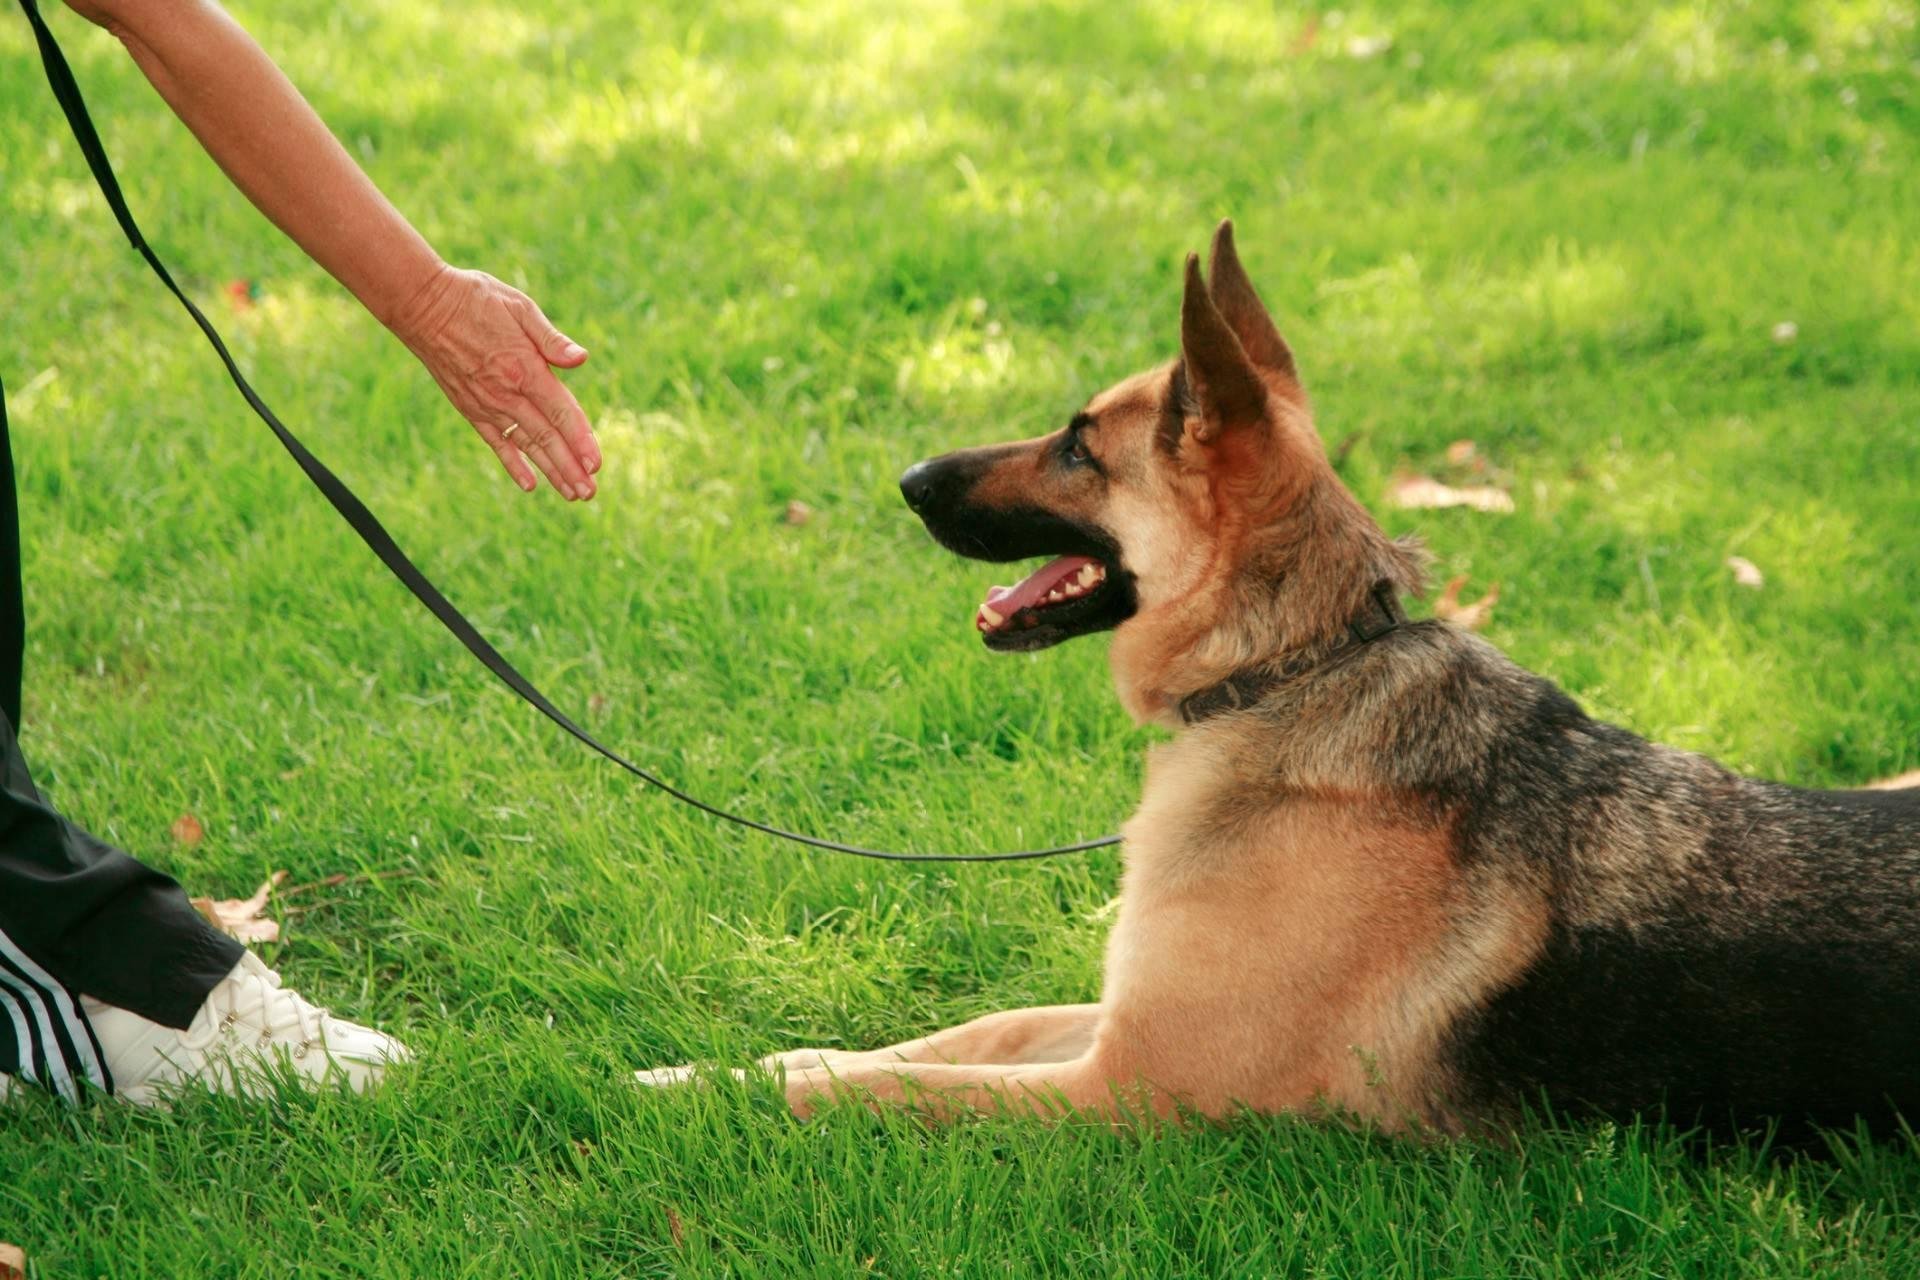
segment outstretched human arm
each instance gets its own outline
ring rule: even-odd
[[[586,416],[549,367],[576,368],[588,352],[556,329],[531,299],[487,274],[448,266],[373,184],[266,53],[214,0],[69,0],[70,8],[112,32],[125,45],[144,74],[239,189],[267,216],[407,345],[524,490],[536,486],[530,459],[563,497],[591,498],[601,457]]]

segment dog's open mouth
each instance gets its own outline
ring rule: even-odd
[[[992,586],[976,613],[975,625],[990,649],[1019,650],[1042,648],[1073,636],[1114,626],[1126,612],[1121,592],[1111,585],[1108,567],[1099,560],[1083,555],[1066,555],[1050,561],[1013,586]]]

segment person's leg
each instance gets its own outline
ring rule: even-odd
[[[176,1030],[188,1027],[215,987],[239,964],[242,946],[204,921],[174,880],[94,838],[48,806],[32,784],[9,722],[0,716],[0,1004],[10,1005],[13,1030],[13,1053],[0,1038],[0,1066],[39,1062],[32,1077],[66,1093],[73,1077],[112,1087],[103,1066],[94,1059],[79,1006],[79,992]]]
[[[83,1081],[110,1091],[113,1083],[95,1033],[80,1008],[81,997],[37,962],[17,934],[27,933],[14,921],[39,898],[43,875],[13,853],[19,834],[12,819],[16,786],[24,781],[24,768],[17,756],[8,719],[0,714],[0,1071],[33,1081],[74,1100]]]

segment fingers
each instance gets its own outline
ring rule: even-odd
[[[498,427],[480,419],[475,419],[474,425],[481,437],[496,454],[505,470],[523,491],[532,492],[538,483],[517,445],[504,434],[511,421],[503,421]],[[520,432],[516,429],[512,434],[517,438]]]
[[[532,300],[528,299],[523,325],[549,364],[565,368],[574,368],[585,362],[589,353],[576,342],[559,332]]]
[[[510,442],[546,476],[557,492],[570,499],[579,500],[590,499],[595,493],[595,486],[561,429],[538,404],[524,395],[511,400],[506,411],[519,426],[512,434]]]
[[[536,376],[526,395],[539,409],[546,421],[555,428],[567,448],[588,474],[598,473],[602,458],[588,420],[572,393],[549,372],[543,370]]]
[[[597,473],[602,460],[588,420],[571,392],[549,373],[543,372],[528,389],[528,395],[542,410],[586,472]],[[565,368],[579,367],[588,357],[586,350],[557,330],[535,303],[528,299],[522,324],[549,365]]]

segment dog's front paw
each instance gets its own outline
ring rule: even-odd
[[[725,1073],[738,1081],[746,1082],[758,1077],[770,1078],[785,1087],[796,1114],[805,1119],[824,1092],[828,1092],[840,1071],[863,1063],[869,1055],[855,1051],[832,1049],[798,1049],[770,1055],[760,1059],[752,1069],[742,1068],[727,1069]],[[724,1069],[694,1064],[637,1070],[633,1074],[634,1086],[646,1088],[663,1088],[707,1084]]]
[[[682,1066],[636,1070],[633,1074],[633,1082],[637,1087],[654,1088],[674,1087],[692,1084],[706,1084],[720,1072],[720,1068],[709,1068],[692,1064]],[[737,1081],[745,1081],[750,1077],[745,1069],[736,1068],[725,1072]]]
[[[690,1064],[679,1066],[636,1070],[633,1074],[633,1080],[636,1086],[654,1088],[675,1086],[695,1082],[699,1068]]]

